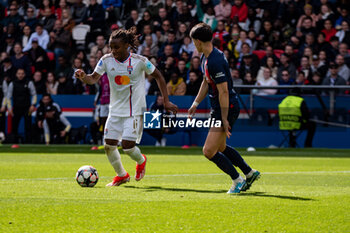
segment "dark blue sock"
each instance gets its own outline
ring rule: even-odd
[[[226,147],[224,151],[222,153],[231,161],[233,165],[240,168],[244,174],[248,174],[251,170],[251,169],[249,166],[242,157],[239,153],[238,151],[237,151],[233,148],[228,145],[226,145]]]
[[[237,179],[239,176],[239,174],[234,167],[230,161],[225,155],[220,152],[217,152],[210,160],[216,164],[222,171],[229,175],[232,179],[233,180]]]

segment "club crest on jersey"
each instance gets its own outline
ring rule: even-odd
[[[128,67],[127,65],[127,70],[129,73],[130,75],[133,70],[133,66],[129,65]]]

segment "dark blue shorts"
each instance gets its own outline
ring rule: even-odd
[[[227,119],[229,122],[229,124],[231,127],[232,130],[234,124],[238,117],[240,112],[240,107],[238,101],[237,101],[233,103],[230,103],[228,115]],[[221,114],[221,109],[212,109],[211,114],[211,118],[215,118],[216,120],[220,120],[222,119]]]

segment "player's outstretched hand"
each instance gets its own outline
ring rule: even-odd
[[[188,118],[191,119],[192,119],[192,118],[195,114],[197,107],[193,105],[192,105],[188,111]]]
[[[177,105],[176,105],[169,101],[170,102],[165,102],[164,105],[165,110],[172,112],[174,114],[176,114],[178,110],[178,109]]]
[[[85,83],[84,78],[86,77],[86,73],[83,71],[85,70],[79,69],[75,71],[75,77],[79,79],[83,82]]]
[[[223,120],[222,123],[223,123],[223,127],[227,137],[230,138],[231,134],[230,129],[231,131],[231,128],[229,124],[228,120]]]

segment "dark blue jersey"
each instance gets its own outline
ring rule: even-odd
[[[229,105],[236,103],[237,99],[237,95],[233,88],[233,84],[228,63],[225,57],[224,53],[215,48],[214,47],[212,51],[209,55],[207,59],[203,54],[201,58],[201,64],[203,72],[204,70],[204,75],[209,86],[209,94],[211,106],[214,110],[220,110],[219,94],[216,85],[227,81],[228,90],[229,94]]]

